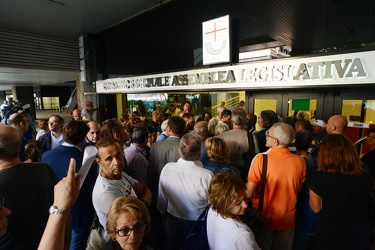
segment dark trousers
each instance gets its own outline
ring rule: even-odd
[[[173,250],[180,249],[180,248],[186,237],[194,225],[195,221],[186,220],[175,217],[169,213],[167,214],[166,227],[165,245],[164,249],[167,250]]]

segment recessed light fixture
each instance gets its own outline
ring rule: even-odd
[[[43,1],[50,4],[54,4],[58,5],[62,7],[66,7],[67,5],[66,3],[54,0],[41,0],[39,1]]]

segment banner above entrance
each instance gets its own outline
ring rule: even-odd
[[[109,79],[96,82],[96,87],[97,93],[134,93],[157,92],[180,91],[207,91],[261,89],[294,88],[311,86],[315,87],[328,86],[337,86],[353,84],[375,84],[375,51],[342,54],[304,58],[288,59],[277,59],[251,63],[192,70],[149,75]]]

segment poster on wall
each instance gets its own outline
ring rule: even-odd
[[[203,52],[203,65],[207,65],[219,63],[223,63],[230,62],[231,57],[230,52],[230,22],[229,15],[221,17],[207,21],[202,23],[202,34],[203,46],[202,44]]]

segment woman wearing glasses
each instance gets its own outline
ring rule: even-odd
[[[143,242],[143,238],[150,230],[150,216],[147,208],[142,201],[134,197],[129,196],[127,197],[122,196],[116,199],[112,204],[108,212],[106,226],[108,235],[113,239],[107,243],[105,247],[106,250],[120,249],[127,250],[150,250],[152,248]]]

